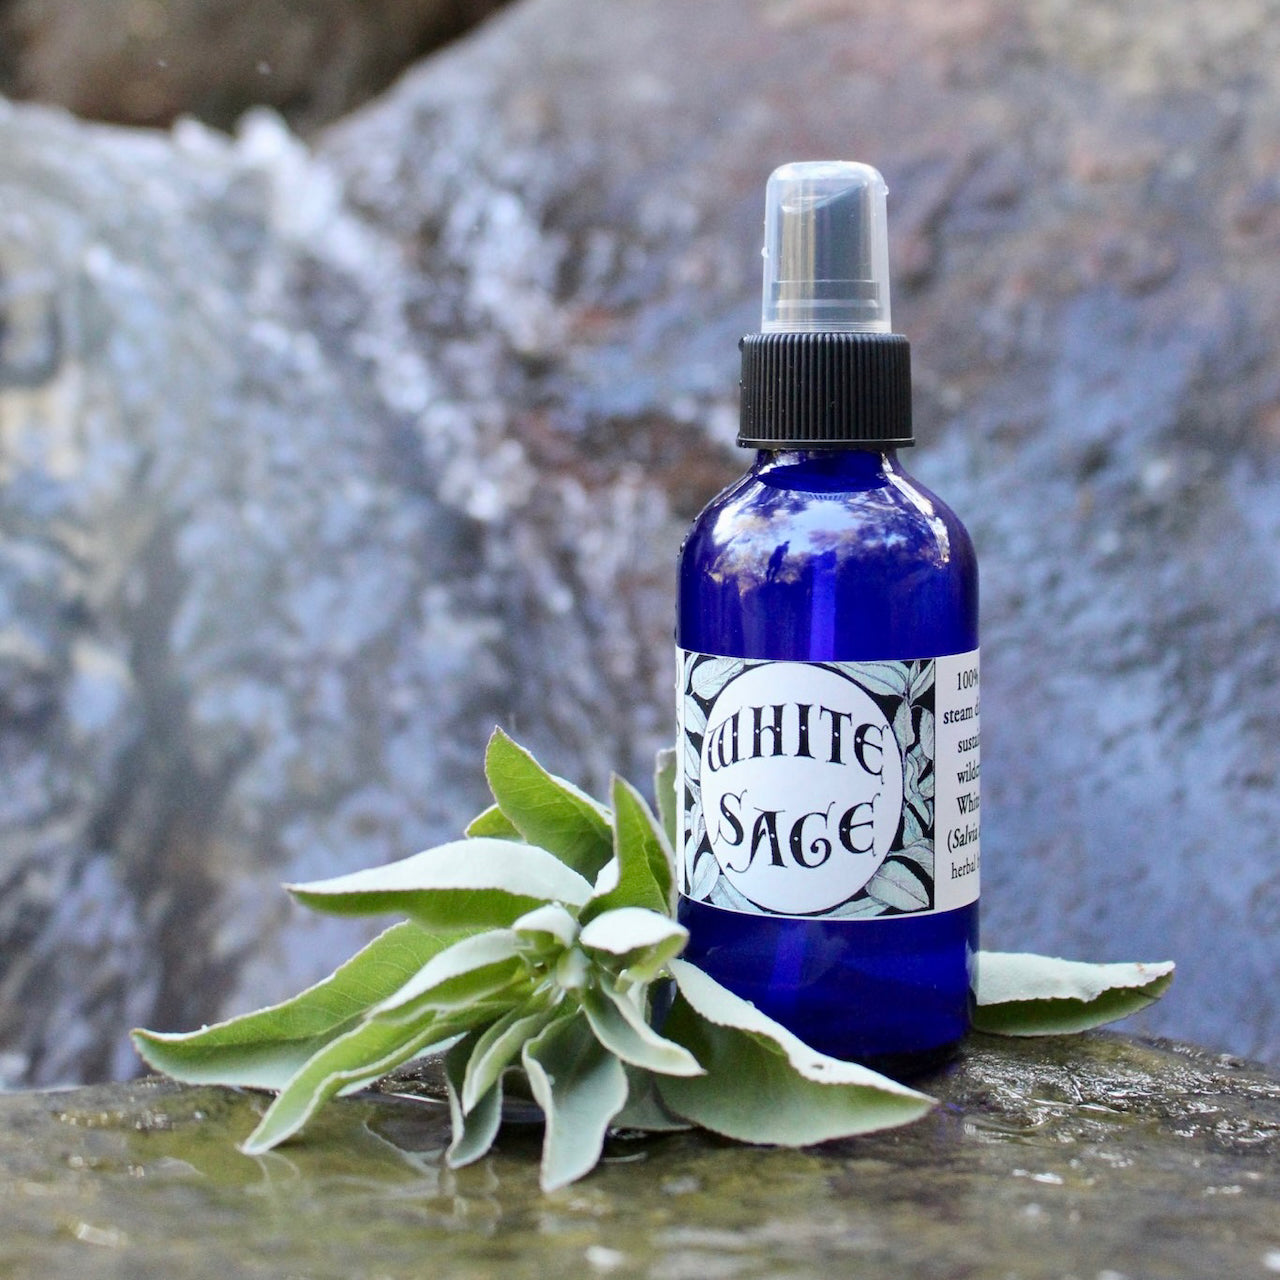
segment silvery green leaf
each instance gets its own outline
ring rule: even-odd
[[[620,858],[622,844],[635,844],[643,850],[660,897],[660,909],[672,915],[676,907],[675,860],[672,843],[663,825],[637,790],[621,779],[615,779],[613,793],[615,805],[615,846]]]
[[[616,855],[602,867],[595,880],[593,887],[592,901],[597,902],[614,891],[621,882],[621,866]]]
[[[399,1024],[375,1019],[365,1020],[319,1049],[293,1076],[268,1109],[257,1127],[240,1148],[247,1154],[262,1154],[297,1132],[323,1103],[340,1093],[348,1093],[367,1086],[396,1067],[430,1048],[441,1046],[466,1029],[458,1018],[438,1017],[432,1013],[420,1022]]]
[[[487,837],[511,840],[519,842],[523,841],[522,835],[502,812],[498,805],[494,804],[477,816],[465,829],[464,834],[468,838]]]
[[[974,1017],[974,1028],[996,1034],[1018,1036],[1062,1034],[1086,1030],[1130,1015],[1156,1001],[1171,983],[1175,967],[1172,962],[1093,964],[1022,953],[983,952],[978,953],[977,1006]]]
[[[907,912],[917,911],[930,906],[929,890],[914,869],[893,857],[889,857],[866,885],[868,894],[886,906]]]
[[[654,782],[656,803],[664,832],[673,850],[678,843],[678,834],[680,805],[677,789],[678,758],[676,748],[661,749],[656,753]]]
[[[591,896],[591,885],[554,855],[540,848],[491,837],[454,841],[397,862],[325,880],[286,887],[308,907],[337,914],[360,915],[396,911],[410,916],[427,930],[462,932],[507,925],[534,907],[552,899],[578,908]]]
[[[487,1028],[476,1040],[459,1091],[463,1112],[470,1112],[501,1078],[502,1073],[521,1051],[525,1042],[533,1038],[557,1016],[558,1011],[553,1007],[533,1008],[526,1004],[510,1010]]]
[[[425,963],[457,939],[435,935],[410,922],[393,925],[325,979],[288,1001],[190,1033],[161,1033],[139,1030],[132,1032],[134,1046],[150,1066],[186,1083],[212,1083],[279,1090],[322,1045],[353,1027],[368,1008],[400,989]]]
[[[676,959],[670,963],[679,993],[663,1029],[669,1037],[685,1045],[706,1069],[707,1075],[695,1077],[655,1076],[659,1096],[671,1111],[711,1130],[742,1141],[798,1146],[900,1125],[920,1117],[934,1105],[934,1100],[870,1070],[822,1055],[694,966]]]
[[[697,1061],[687,1049],[663,1037],[650,1026],[643,1014],[627,996],[614,990],[608,984],[585,989],[580,998],[583,1009],[592,1028],[600,1042],[625,1063],[661,1074],[689,1076],[704,1074]]]
[[[628,1083],[628,1096],[626,1105],[614,1118],[610,1128],[665,1132],[686,1131],[693,1127],[689,1122],[673,1115],[662,1103],[655,1086],[653,1077],[649,1072],[628,1066],[625,1070]]]
[[[559,950],[574,944],[579,930],[578,922],[565,908],[556,903],[551,903],[525,914],[512,923],[512,930],[521,942],[528,944],[530,953],[541,956],[549,956]]]
[[[598,1161],[610,1123],[626,1104],[628,1089],[626,1074],[619,1060],[599,1043],[581,1012],[557,1019],[523,1048],[522,1059],[534,1097],[543,1110],[546,1122],[541,1169],[542,1190],[550,1191],[570,1183],[590,1171]]]
[[[574,946],[563,951],[558,958],[553,970],[553,977],[556,984],[562,991],[578,992],[587,987],[592,979],[592,967],[589,959],[580,947]]]
[[[514,931],[494,929],[463,939],[432,958],[396,992],[371,1009],[370,1017],[391,1022],[419,1021],[427,1013],[464,1009],[473,1002],[491,999],[498,995],[515,989],[530,982]]]
[[[640,908],[624,907],[601,914],[584,927],[579,936],[579,945],[613,972],[625,972],[631,980],[641,982],[653,981],[672,957],[679,954],[687,943],[688,931],[665,914]]]
[[[644,800],[634,788],[615,775],[611,786],[614,820],[614,856],[602,870],[593,896],[579,915],[584,925],[596,916],[620,907],[643,907],[666,915],[673,910],[673,858],[665,837]]]
[[[570,783],[548,772],[526,751],[499,729],[495,729],[487,747],[485,767],[490,788],[503,814],[529,843],[547,850],[584,878],[593,879],[612,854],[612,836],[609,811]]]
[[[483,1157],[491,1147],[500,1127],[502,1115],[502,1096],[501,1073],[493,1080],[484,1095],[469,1107],[463,1104],[463,1079],[478,1038],[473,1034],[456,1043],[446,1054],[444,1060],[445,1076],[451,1119],[452,1139],[446,1153],[446,1163],[451,1168],[463,1167]]]

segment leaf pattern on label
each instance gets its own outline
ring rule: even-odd
[[[868,895],[855,899],[836,908],[829,913],[823,918],[834,919],[851,920],[876,918],[884,914],[885,908],[883,903]]]
[[[756,905],[735,889],[722,874],[718,879],[707,900],[713,905],[740,912],[754,914],[766,914]]]
[[[707,900],[721,874],[719,866],[714,857],[709,850],[704,849],[695,857],[689,895],[696,900]]]
[[[908,699],[913,705],[918,703],[924,695],[935,687],[936,663],[932,660],[921,660],[913,664],[914,670],[910,678]]]
[[[909,797],[918,794],[920,786],[920,775],[923,765],[921,754],[917,751],[909,751],[904,760],[904,794]]]
[[[870,662],[853,664],[830,664],[838,669],[848,669],[856,681],[871,693],[907,699],[910,681],[909,667],[914,664],[898,662]]]
[[[908,803],[904,808],[902,844],[905,848],[919,845],[923,839],[923,829],[919,818],[914,807]]]
[[[910,753],[910,748],[914,745],[916,736],[913,725],[912,706],[907,700],[902,700],[893,718],[893,729],[895,738],[905,755]]]
[[[689,843],[687,847],[695,851],[701,847],[706,833],[702,807],[700,798],[692,803],[689,811],[690,829],[688,836]]]
[[[931,840],[923,840],[904,847],[901,852],[893,856],[916,865],[929,880],[933,879],[935,860],[935,850]]]
[[[898,855],[893,855],[885,861],[867,886],[868,894],[887,907],[906,912],[914,912],[928,907],[931,903],[930,887],[923,882],[914,865],[900,859]]]
[[[684,775],[686,780],[695,779],[699,777],[701,751],[701,735],[695,736],[687,731],[682,747]]]
[[[935,752],[935,720],[934,713],[925,707],[921,712],[919,732],[919,748],[922,754],[930,760],[934,760]]]
[[[695,665],[687,678],[687,689],[698,699],[709,702],[735,677],[747,668],[748,664],[745,659],[726,657],[717,657],[705,660]]]

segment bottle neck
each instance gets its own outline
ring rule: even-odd
[[[883,449],[872,446],[855,447],[816,449],[785,448],[781,449],[757,449],[751,473],[764,477],[783,471],[798,471],[816,478],[827,476],[843,482],[874,482],[888,475],[903,474],[896,448]]]

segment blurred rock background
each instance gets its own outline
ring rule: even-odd
[[[970,524],[984,569],[984,944],[1101,959],[1175,957],[1180,981],[1137,1026],[1279,1061],[1280,795],[1280,2],[1188,0],[863,0],[518,0],[334,126],[310,132],[358,91],[319,55],[283,95],[224,62],[139,95],[164,107],[99,107],[35,79],[33,44],[5,42],[7,84],[115,118],[156,122],[184,110],[236,128],[232,137],[189,119],[167,132],[105,128],[40,105],[0,105],[0,1072],[16,1083],[129,1074],[128,1025],[189,1026],[290,993],[355,947],[354,927],[293,911],[275,885],[390,859],[452,835],[484,800],[478,761],[490,724],[499,720],[560,772],[601,788],[612,765],[640,780],[671,727],[672,562],[687,520],[748,461],[733,448],[738,335],[756,325],[762,182],[777,162],[832,154],[875,162],[889,178],[896,327],[913,338],[919,440],[909,462]],[[254,6],[264,50],[285,37],[267,24],[334,6]],[[102,22],[81,67],[111,65],[120,31]],[[11,25],[63,7],[10,0],[0,14]],[[156,75],[113,70],[119,100]],[[259,102],[297,110],[295,131]],[[100,10],[65,0],[70,22]]]
[[[0,0],[0,92],[10,97],[60,104],[86,118],[143,126],[166,126],[183,113],[229,129],[249,105],[268,105],[280,111],[296,129],[309,130],[328,122],[382,90],[407,64],[460,34],[498,7],[504,0]]]

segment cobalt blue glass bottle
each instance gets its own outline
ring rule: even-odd
[[[741,445],[757,451],[753,467],[700,514],[680,553],[677,625],[682,820],[677,860],[681,887],[680,918],[691,932],[686,956],[821,1051],[902,1073],[920,1070],[952,1053],[968,1029],[976,949],[979,866],[979,738],[977,568],[970,539],[955,514],[902,470],[896,450],[912,444],[908,343],[890,328],[884,181],[875,169],[846,161],[785,165],[768,180],[762,332],[743,338]]]

